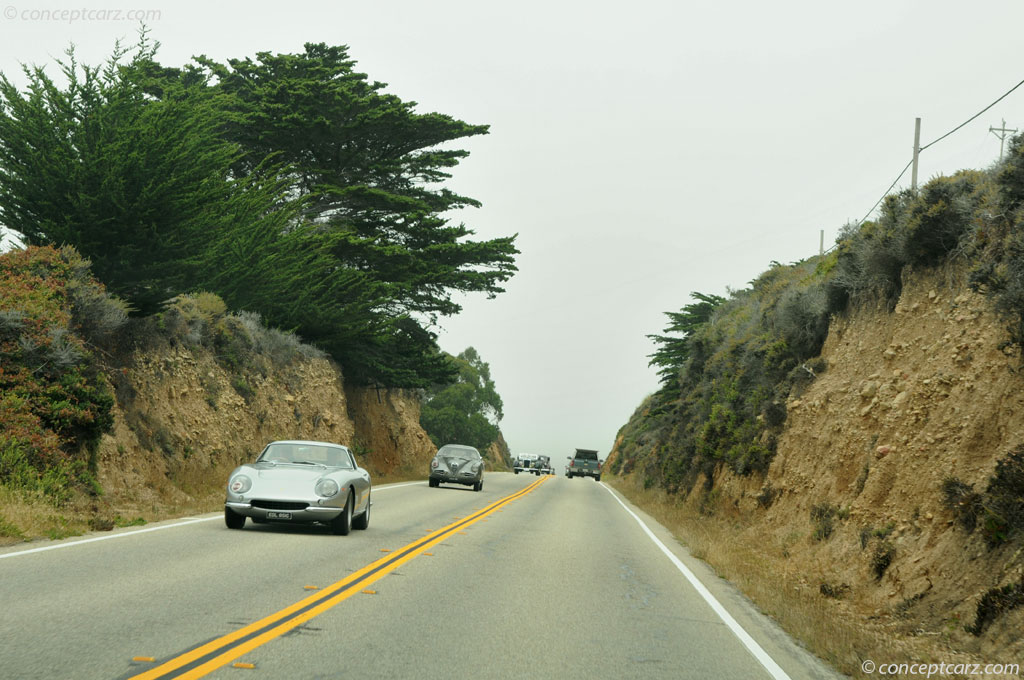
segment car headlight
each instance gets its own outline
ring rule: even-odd
[[[315,487],[315,492],[318,496],[326,498],[332,497],[338,494],[340,490],[338,483],[334,480],[325,478],[318,481]]]
[[[437,458],[434,458],[431,463],[431,467],[432,469],[436,469],[438,467],[439,463]]]
[[[239,494],[243,494],[249,491],[252,487],[252,482],[251,478],[243,474],[238,474],[231,478],[228,484],[228,488],[232,493]]]

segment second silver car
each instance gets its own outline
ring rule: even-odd
[[[478,450],[472,446],[449,444],[440,448],[430,463],[429,487],[437,487],[441,483],[456,483],[473,487],[475,491],[481,491],[483,487],[483,474],[484,462]]]

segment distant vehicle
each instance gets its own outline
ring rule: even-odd
[[[539,476],[542,474],[554,474],[554,470],[551,465],[549,456],[540,455],[535,463],[534,463],[532,472]]]
[[[316,441],[288,440],[270,442],[254,463],[239,466],[229,475],[224,511],[227,528],[242,529],[248,516],[255,523],[324,524],[336,535],[347,535],[352,528],[365,529],[369,526],[371,502],[371,482],[369,473],[357,464],[351,451],[343,445]]]
[[[576,449],[575,455],[567,458],[570,462],[566,470],[566,476],[569,478],[580,476],[584,477],[588,476],[593,477],[596,481],[600,481],[601,477],[601,467],[604,461],[598,459],[598,454],[597,450]]]
[[[429,487],[437,487],[442,483],[456,483],[473,487],[475,491],[481,491],[483,487],[483,472],[484,462],[478,450],[474,447],[454,444],[449,444],[440,448],[430,464]]]
[[[514,474],[518,474],[521,472],[532,472],[534,464],[540,457],[536,454],[522,453],[515,459],[513,467]]]

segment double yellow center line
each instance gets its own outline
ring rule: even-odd
[[[541,476],[538,480],[521,490],[491,504],[471,515],[438,530],[393,552],[345,578],[290,606],[238,630],[204,644],[143,673],[133,676],[130,680],[194,679],[202,677],[235,660],[254,649],[304,624],[459,531],[477,522],[537,488],[549,476]]]

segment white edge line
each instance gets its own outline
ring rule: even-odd
[[[706,587],[678,557],[659,539],[654,534],[638,515],[631,510],[626,505],[607,485],[600,483],[612,496],[637,522],[650,539],[655,543],[685,577],[725,624],[770,674],[776,680],[792,680],[785,672],[749,634],[743,629]]]
[[[120,538],[202,522],[220,519],[222,514],[209,517],[193,518],[171,524],[145,528],[113,534],[56,544],[14,552],[0,554],[0,559],[48,551],[101,541]],[[425,483],[421,481],[391,484],[372,488],[377,491]]]
[[[107,535],[80,540],[35,548],[0,555],[0,559],[70,547],[83,544],[131,536],[195,523],[221,519],[221,514],[215,516],[190,519],[170,524]]]
[[[379,486],[373,486],[372,489],[374,491],[378,491],[414,485],[421,485],[426,483],[426,480],[419,480],[419,481],[400,483],[395,483]]]

